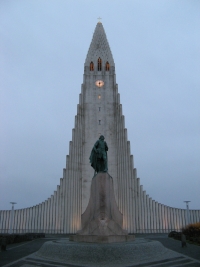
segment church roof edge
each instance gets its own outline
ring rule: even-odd
[[[110,47],[108,42],[104,28],[102,23],[100,22],[98,22],[95,28],[95,29],[91,43],[89,48],[85,62],[85,65],[89,66],[90,62],[93,61],[98,61],[96,60],[100,57],[104,62],[108,61],[111,66],[114,66],[114,62]]]

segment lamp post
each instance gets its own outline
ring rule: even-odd
[[[10,222],[10,229],[9,233],[12,234],[13,232],[13,225],[14,211],[14,204],[18,204],[15,202],[10,202],[12,205],[11,215]]]
[[[183,201],[186,203],[187,215],[187,224],[190,224],[190,220],[189,207],[189,202],[192,202],[190,201]]]

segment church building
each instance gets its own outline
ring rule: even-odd
[[[108,174],[113,177],[115,198],[119,209],[123,216],[123,228],[130,233],[167,233],[173,230],[179,230],[188,223],[188,215],[187,210],[169,207],[154,200],[144,191],[137,174],[131,153],[130,144],[127,138],[127,131],[124,120],[118,87],[116,80],[115,65],[113,57],[102,23],[98,22],[96,26],[90,46],[85,60],[84,69],[83,81],[75,118],[75,123],[69,147],[69,156],[67,154],[66,165],[63,171],[63,177],[53,194],[45,201],[35,206],[23,209],[14,210],[13,229],[15,233],[33,232],[56,233],[63,233],[70,234],[75,233],[81,228],[81,215],[85,210],[88,204],[90,193],[91,182],[94,175],[94,171],[89,162],[89,157],[94,144],[98,139],[100,135],[104,135],[109,148],[108,153]],[[10,230],[11,211],[3,210],[0,213],[0,232],[6,233]],[[189,210],[190,223],[194,223],[200,221],[200,210]]]

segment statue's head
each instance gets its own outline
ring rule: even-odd
[[[104,140],[105,139],[103,135],[102,134],[99,138],[99,139]]]

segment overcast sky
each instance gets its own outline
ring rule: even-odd
[[[132,0],[97,0],[55,0],[0,0],[0,9],[0,149],[0,209],[11,209],[11,201],[17,202],[16,208],[24,208],[39,204],[51,196],[59,183],[72,136],[72,131],[83,80],[84,63],[96,24],[100,15],[109,42],[116,66],[116,77],[119,89],[125,122],[131,144],[131,152],[134,156],[134,163],[144,189],[154,200],[166,205],[179,208],[185,208],[184,200],[191,200],[190,209],[200,209],[200,14],[200,0],[136,1]]]

